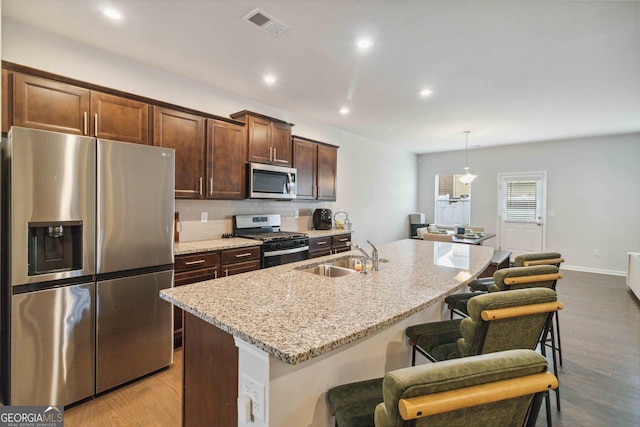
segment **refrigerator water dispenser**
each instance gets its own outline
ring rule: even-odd
[[[62,222],[29,223],[28,228],[29,232],[28,247],[28,275],[31,276],[61,271],[82,270],[82,221],[64,221]]]

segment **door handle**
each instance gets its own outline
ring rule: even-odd
[[[212,196],[213,196],[213,178],[211,178],[213,177],[209,178],[209,195]]]
[[[94,120],[95,136],[97,137],[99,133],[98,126],[98,115],[99,114],[95,113]]]
[[[86,135],[87,135],[87,114],[86,110],[83,114],[83,134]]]
[[[203,179],[201,176],[199,179],[199,195],[202,196],[203,194]]]

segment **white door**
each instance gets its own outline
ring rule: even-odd
[[[512,252],[511,260],[521,254],[544,252],[546,236],[545,230],[546,192],[546,172],[532,172],[534,173],[510,174],[499,174],[498,187],[498,208],[499,216],[498,237],[501,250],[507,250]]]

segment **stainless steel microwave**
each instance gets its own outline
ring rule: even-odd
[[[247,197],[259,199],[273,199],[288,200],[296,198],[297,169],[272,165],[253,163],[247,165],[248,178],[247,176]]]

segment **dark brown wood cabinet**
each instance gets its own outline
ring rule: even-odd
[[[315,258],[332,254],[332,240],[331,236],[324,236],[326,237],[309,238],[309,258]]]
[[[293,149],[293,165],[297,170],[297,199],[336,201],[337,174],[337,147],[298,136],[293,136],[292,141]]]
[[[317,199],[320,200],[335,201],[337,196],[337,147],[320,144],[318,147],[318,166],[317,179],[318,185],[317,194]]]
[[[349,233],[336,235],[311,238],[309,240],[309,257],[314,258],[348,251],[352,250],[349,244],[351,241],[351,234]]]
[[[220,251],[207,252],[185,255],[176,255],[174,262],[174,286],[176,287],[198,282],[215,279],[220,277]],[[183,311],[174,305],[174,346],[179,347],[182,342]]]
[[[175,152],[175,198],[202,198],[204,192],[205,126],[205,117],[166,108],[153,106],[153,145],[168,148],[173,148]]]
[[[246,272],[260,269],[260,259],[261,249],[258,245],[257,246],[249,247],[223,250],[221,257],[222,262],[221,271],[222,277],[225,277]]]
[[[2,97],[1,101],[2,107],[2,127],[1,132],[8,132],[12,124],[12,118],[10,112],[13,110],[12,105],[12,98],[13,87],[12,82],[14,74],[5,69],[2,69]]]
[[[351,246],[349,244],[351,241],[351,233],[347,234],[336,235],[332,236],[332,249],[333,253],[339,253],[349,251],[351,250]]]
[[[126,98],[94,91],[65,83],[35,76],[13,72],[13,86],[12,125],[79,135],[87,135],[119,141],[143,144],[149,144],[149,104]]]
[[[317,166],[318,144],[309,140],[294,136],[292,140],[293,148],[293,166],[297,171],[297,180],[296,185],[297,195],[297,199],[315,200],[317,197]]]
[[[149,104],[126,98],[94,91],[91,91],[91,128],[90,135],[100,138],[120,141],[141,144],[149,144]]]
[[[245,126],[207,118],[206,170],[207,178],[207,198],[216,199],[244,199],[246,192],[246,143]]]
[[[291,129],[293,125],[289,123],[252,112],[244,110],[233,114],[229,117],[245,122],[247,126],[247,161],[250,162],[273,164],[283,166],[292,166],[291,138]]]

